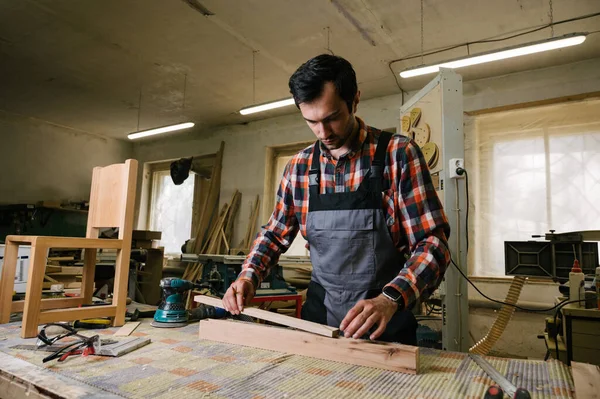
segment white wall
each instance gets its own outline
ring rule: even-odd
[[[228,202],[236,188],[242,193],[242,203],[234,236],[233,242],[237,243],[246,230],[251,208],[250,204],[257,194],[262,197],[265,174],[265,147],[298,142],[315,140],[315,137],[298,113],[251,123],[244,125],[228,126],[204,133],[198,132],[185,135],[173,136],[167,139],[136,143],[134,147],[134,156],[140,163],[213,153],[217,152],[221,141],[225,143],[221,182],[221,203]],[[393,127],[397,125],[397,109],[401,103],[401,95],[396,95],[365,101],[359,105],[359,115],[374,126]],[[145,210],[141,207],[137,224],[138,228],[145,228]],[[148,198],[143,193],[140,178],[138,188],[141,193],[138,197],[138,205]]]
[[[161,140],[140,142],[134,145],[134,156],[141,163],[160,160],[213,153],[217,151],[221,140],[225,141],[221,190],[221,203],[229,201],[234,189],[241,190],[243,197],[234,237],[234,244],[246,228],[250,212],[250,202],[257,194],[262,196],[265,176],[265,147],[315,139],[299,114],[294,114],[251,123],[243,126],[228,126],[208,132],[198,131]],[[468,82],[464,83],[464,111],[471,111],[507,105],[600,91],[600,57],[577,63]],[[520,333],[520,344],[513,344],[514,340],[505,337],[495,349],[504,352],[540,358],[544,356],[545,350],[543,343],[535,337],[544,330],[543,315],[519,313],[509,328]],[[400,94],[363,101],[359,104],[358,113],[367,123],[380,128],[397,127],[401,98]],[[496,318],[494,310],[482,309],[474,313],[470,323],[472,335],[478,341]],[[523,295],[533,295],[536,299],[527,299],[536,302],[551,304],[557,289],[550,285],[541,290],[526,286]],[[507,283],[488,283],[482,285],[484,292],[495,298],[503,299],[508,289]],[[145,228],[143,207],[138,228]],[[476,293],[470,291],[469,296],[473,297]]]
[[[75,201],[88,200],[91,186],[92,169],[96,166],[103,166],[123,161],[132,156],[133,150],[132,144],[122,141],[79,132],[22,116],[0,111],[0,203],[29,203],[45,200],[70,200]]]

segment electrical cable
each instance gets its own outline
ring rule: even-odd
[[[476,291],[485,298],[490,301],[496,303],[504,305],[511,306],[524,311],[533,312],[546,312],[551,311],[556,309],[564,303],[568,301],[565,300],[552,307],[543,309],[537,309],[527,308],[513,304],[508,303],[491,298],[483,293],[464,273],[457,265],[451,257],[451,262],[456,268],[459,272]]]
[[[588,14],[546,24],[539,27],[505,37],[496,39],[484,39],[471,42],[467,42],[424,53],[420,52],[416,54],[392,60],[387,64],[391,67],[393,63],[399,62],[436,54],[452,50],[460,47],[469,46],[474,44],[478,44],[499,42],[533,33],[544,29],[549,28],[562,24],[600,16],[600,12]],[[588,34],[597,33],[598,31],[588,32]]]

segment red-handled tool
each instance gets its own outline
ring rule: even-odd
[[[486,399],[499,399],[503,398],[504,392],[512,399],[532,399],[530,394],[525,388],[517,388],[494,368],[491,364],[481,357],[473,354],[469,354],[469,357],[482,369],[486,372],[490,378],[496,382],[499,386],[493,386],[488,389],[484,397]]]

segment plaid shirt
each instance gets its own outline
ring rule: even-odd
[[[397,249],[408,258],[403,269],[389,284],[402,293],[407,308],[412,307],[418,298],[431,294],[440,284],[450,259],[447,241],[449,226],[441,204],[432,183],[426,162],[419,148],[405,136],[394,134],[388,146],[386,165],[384,171],[384,187],[389,187],[383,194],[383,208],[386,215],[386,222]],[[274,212],[254,242],[252,249],[245,262],[239,278],[253,281],[255,285],[267,275],[270,267],[277,264],[280,254],[287,251],[299,230],[306,239],[306,225],[309,196],[309,176],[314,144],[295,155],[285,168],[277,194],[277,200]],[[357,190],[364,176],[369,170],[381,131],[365,125],[361,119],[357,118],[360,126],[359,137],[348,153],[336,160],[321,143],[320,173],[320,193],[348,192]]]

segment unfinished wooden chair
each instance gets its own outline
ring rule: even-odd
[[[93,172],[86,238],[35,236],[7,236],[0,286],[0,323],[8,323],[11,312],[23,312],[21,338],[35,337],[38,333],[38,325],[52,322],[77,320],[85,318],[112,317],[114,326],[120,326],[124,324],[126,304],[136,184],[138,164],[136,160],[128,159],[125,163],[93,168]],[[85,248],[81,292],[79,297],[51,299],[41,299],[44,276],[49,248]],[[92,300],[97,249],[117,249],[115,269],[113,304],[89,307],[78,307],[83,304],[90,304]],[[17,262],[18,249],[19,245],[32,245],[25,301],[12,301],[13,286]],[[100,228],[119,227],[118,239],[98,239]]]

